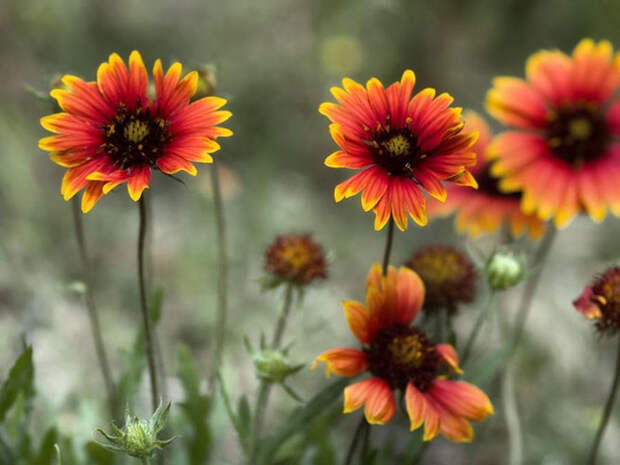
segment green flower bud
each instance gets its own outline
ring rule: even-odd
[[[157,436],[165,424],[171,405],[169,402],[165,409],[161,403],[150,419],[142,419],[127,413],[125,422],[125,426],[121,429],[112,423],[113,434],[109,434],[101,429],[96,430],[110,442],[110,444],[98,443],[103,447],[111,451],[121,452],[133,457],[142,458],[148,458],[152,456],[156,450],[161,449],[169,444],[177,438],[175,437],[165,440],[158,440]]]
[[[521,259],[512,252],[495,252],[489,259],[485,266],[486,277],[490,287],[494,290],[505,290],[514,286],[521,282],[525,274],[524,265]]]
[[[193,97],[194,100],[214,95],[216,89],[217,83],[216,74],[216,70],[214,66],[209,64],[205,64],[195,68],[198,73],[198,79],[196,92]]]
[[[301,364],[291,364],[286,354],[279,350],[266,349],[252,353],[252,360],[254,364],[257,376],[262,379],[268,382],[282,383],[287,377],[299,371],[305,365]]]

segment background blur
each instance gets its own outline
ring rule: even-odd
[[[97,67],[114,50],[126,59],[132,49],[140,50],[149,69],[159,56],[168,64],[177,59],[188,68],[208,61],[217,67],[219,94],[228,98],[234,117],[225,124],[236,132],[216,155],[223,171],[231,259],[229,328],[223,374],[233,395],[256,392],[253,371],[241,341],[244,333],[256,341],[262,329],[270,333],[280,308],[280,291],[260,292],[264,248],[280,233],[309,231],[330,256],[330,279],[308,290],[303,306],[295,310],[284,340],[295,342],[291,357],[307,363],[329,346],[353,343],[339,302],[344,298],[363,299],[364,278],[371,264],[382,256],[385,234],[372,231],[372,215],[362,212],[358,198],[334,204],[333,188],[347,173],[323,167],[323,158],[334,150],[326,119],[316,111],[320,103],[331,98],[328,89],[346,75],[363,82],[374,75],[387,84],[399,78],[404,68],[415,69],[418,89],[428,86],[452,93],[457,105],[483,112],[482,102],[493,75],[523,75],[526,57],[540,48],[559,48],[569,53],[581,37],[606,38],[620,48],[620,4],[613,0],[521,0],[464,2],[460,0],[422,2],[398,0],[350,1],[316,0],[207,1],[181,0],[109,0],[100,3],[77,0],[1,0],[0,11],[0,148],[0,375],[3,379],[20,348],[22,334],[34,344],[38,396],[35,406],[42,430],[54,422],[78,441],[91,439],[96,426],[105,426],[102,397],[104,392],[90,338],[86,310],[80,297],[68,285],[79,277],[80,270],[69,206],[58,194],[62,173],[36,145],[45,132],[37,121],[51,110],[24,90],[28,85],[45,91],[56,72],[76,74],[94,80]],[[614,344],[600,338],[570,304],[593,275],[620,257],[620,221],[611,217],[598,226],[581,217],[560,233],[542,280],[519,358],[516,385],[528,464],[582,464],[612,377]],[[213,215],[207,166],[199,166],[198,176],[183,185],[156,174],[151,188],[154,214],[153,284],[165,286],[164,316],[160,329],[169,373],[174,372],[176,342],[184,341],[207,372],[214,319],[216,275]],[[102,318],[105,337],[115,368],[140,322],[135,267],[138,209],[121,188],[104,198],[84,219],[95,275],[95,296]],[[482,441],[459,447],[440,439],[430,449],[424,463],[492,465],[506,462],[506,435],[500,404]],[[443,242],[465,247],[466,241],[454,233],[451,218],[396,234],[393,263],[400,263],[420,245]],[[220,405],[214,418],[220,463],[235,463],[239,456],[235,436]],[[618,407],[603,442],[606,464],[620,463],[620,411]],[[291,383],[306,398],[326,384],[321,373],[303,370]],[[332,431],[333,444],[344,449],[360,413],[342,418]],[[375,442],[392,432],[403,445],[409,436],[403,416],[376,431]],[[277,390],[269,419],[272,425],[295,404]],[[460,336],[466,334],[479,303],[462,310],[456,324]],[[497,312],[514,313],[521,286],[504,296]],[[495,241],[488,237],[468,246],[489,250]],[[488,325],[489,347],[493,347],[492,325]],[[174,399],[178,389],[171,381],[170,396]],[[529,251],[531,245],[525,239],[520,246]],[[146,414],[146,404],[136,410]]]

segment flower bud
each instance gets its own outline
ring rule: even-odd
[[[197,66],[196,70],[198,74],[197,88],[193,98],[194,100],[214,95],[217,86],[216,71],[215,66],[208,64]]]
[[[170,402],[165,408],[161,403],[150,419],[144,419],[128,414],[126,415],[125,426],[121,429],[112,424],[114,434],[108,434],[101,429],[96,430],[102,435],[111,443],[109,444],[98,443],[103,447],[112,451],[121,452],[133,457],[142,458],[148,458],[152,456],[156,450],[161,449],[174,441],[175,437],[165,440],[158,440],[157,435],[165,425],[166,420],[170,409]]]
[[[288,359],[287,355],[283,351],[268,349],[264,349],[259,351],[252,353],[252,361],[255,367],[256,374],[259,378],[268,382],[281,383],[289,376],[299,371],[305,365],[301,364],[292,364]]]
[[[524,266],[522,260],[512,252],[495,252],[489,259],[485,266],[485,272],[489,286],[494,290],[505,290],[514,286],[521,282],[524,276]]]

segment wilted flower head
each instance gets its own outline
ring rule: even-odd
[[[425,311],[432,311],[444,308],[451,312],[456,312],[459,304],[473,301],[475,293],[476,271],[472,262],[462,253],[454,248],[446,246],[428,246],[415,253],[405,264],[420,276],[426,288]]]
[[[592,282],[573,303],[577,310],[587,318],[595,321],[596,328],[603,334],[614,335],[620,330],[620,267],[612,267],[607,270]]]
[[[299,285],[306,285],[317,279],[325,279],[327,275],[327,266],[325,257],[321,246],[312,240],[309,234],[291,234],[279,236],[268,248],[265,257],[265,270],[270,273],[279,281],[287,281]]]
[[[152,71],[156,95],[148,96],[149,77],[141,56],[136,50],[130,54],[128,66],[115,52],[97,70],[97,81],[85,81],[75,76],[65,75],[50,93],[63,111],[41,118],[41,126],[56,135],[43,138],[39,141],[39,148],[50,152],[51,160],[67,169],[60,189],[66,201],[83,189],[82,212],[88,212],[102,196],[125,182],[130,196],[135,202],[139,200],[145,188],[150,186],[152,170],[157,170],[169,176],[183,170],[192,175],[198,173],[194,163],[209,163],[213,160],[210,154],[220,149],[216,138],[233,135],[230,130],[216,126],[231,117],[231,112],[218,110],[227,102],[224,98],[206,97],[189,103],[197,88],[198,73],[192,71],[182,78],[182,65],[176,62],[164,73],[161,61],[157,59]]]
[[[433,342],[424,332],[412,325],[424,302],[424,285],[416,273],[410,269],[403,267],[398,270],[390,266],[385,277],[379,265],[375,265],[370,271],[367,281],[367,305],[354,301],[342,302],[350,329],[362,345],[361,350],[347,347],[338,347],[325,351],[316,358],[313,368],[323,361],[326,365],[326,375],[332,372],[340,376],[353,377],[368,371],[370,378],[349,385],[344,391],[344,413],[350,413],[364,406],[366,420],[372,424],[384,424],[390,421],[396,412],[395,390],[402,392],[410,422],[410,429],[415,430],[424,424],[424,441],[430,441],[440,433],[452,441],[467,442],[473,440],[473,430],[470,421],[480,421],[494,412],[491,402],[484,392],[472,384],[448,379],[449,371],[461,373],[456,352],[451,345]]]
[[[525,274],[525,268],[522,260],[512,252],[506,251],[497,251],[492,254],[485,266],[485,272],[489,286],[494,290],[504,290],[514,286],[521,282]]]
[[[109,444],[98,443],[102,446],[112,451],[121,452],[133,457],[142,458],[149,458],[159,449],[161,449],[173,442],[175,437],[165,440],[158,440],[157,435],[164,428],[171,405],[169,402],[165,408],[161,402],[159,406],[150,419],[142,419],[127,413],[124,426],[121,430],[112,423],[113,434],[109,434],[101,429],[96,430],[101,434],[111,443]]]

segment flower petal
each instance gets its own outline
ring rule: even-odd
[[[356,349],[345,347],[338,347],[326,351],[319,355],[313,362],[311,368],[315,369],[321,361],[326,363],[325,375],[328,379],[332,372],[339,376],[350,377],[356,376],[364,371],[368,369],[368,362],[365,352]]]
[[[480,421],[494,413],[493,407],[487,395],[479,388],[467,382],[437,379],[432,383],[431,388],[426,392],[454,414],[474,421]]]
[[[459,366],[458,356],[453,346],[449,344],[437,344],[436,349],[443,361],[449,365],[455,372],[461,374],[463,373]]]

